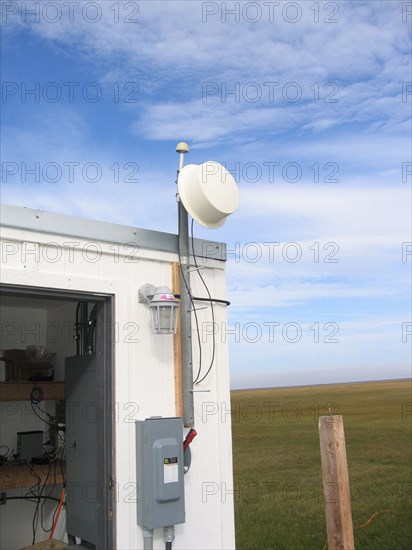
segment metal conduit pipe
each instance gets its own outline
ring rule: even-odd
[[[144,550],[153,550],[153,530],[145,530],[147,529],[143,530],[144,544]]]
[[[183,394],[183,419],[185,427],[194,427],[194,422],[193,372],[192,357],[191,322],[190,276],[189,269],[189,243],[188,220],[188,214],[179,196],[178,198],[179,240],[180,282],[180,305],[181,327],[182,372]],[[189,150],[188,145],[182,142],[177,145],[176,150],[179,155],[179,168],[178,177],[183,167],[184,161],[184,156]]]

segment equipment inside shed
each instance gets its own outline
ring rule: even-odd
[[[110,327],[102,323],[104,312],[110,301],[102,297],[41,290],[4,287],[0,304],[1,336],[0,390],[0,547],[11,550],[25,548],[48,539],[59,540],[78,548],[95,548],[98,543],[99,508],[101,504],[102,476],[108,465],[102,445],[105,419],[102,394],[111,393],[111,377],[102,372],[106,367],[105,350],[111,341]]]

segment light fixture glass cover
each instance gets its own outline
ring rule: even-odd
[[[159,334],[172,334],[176,332],[177,322],[177,315],[178,307],[177,302],[169,302],[165,304],[160,302],[151,302],[149,306],[150,308],[153,332]]]
[[[149,305],[152,324],[152,331],[157,334],[172,334],[176,332],[177,324],[177,319],[178,303],[170,289],[166,286],[158,287],[154,287],[153,285],[147,284],[139,289],[139,299],[140,301]]]

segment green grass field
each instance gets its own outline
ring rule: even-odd
[[[412,412],[411,381],[385,381],[379,382],[239,391],[232,391],[232,420],[235,497],[236,543],[238,550],[301,549],[323,549],[327,539],[319,442],[318,417],[329,414],[342,414],[344,422],[355,542],[355,547],[361,549],[391,550],[412,548],[412,449],[411,444]],[[368,525],[361,527],[376,512],[384,512],[375,516]]]

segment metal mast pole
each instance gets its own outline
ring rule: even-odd
[[[190,297],[189,248],[188,213],[178,195],[179,254],[180,268],[180,299],[181,333],[182,366],[183,402],[183,421],[185,427],[194,427],[194,422],[193,373],[192,354],[191,310],[192,306]],[[178,176],[184,165],[184,156],[189,150],[187,143],[180,142],[176,148],[176,152],[179,153],[179,169]]]

